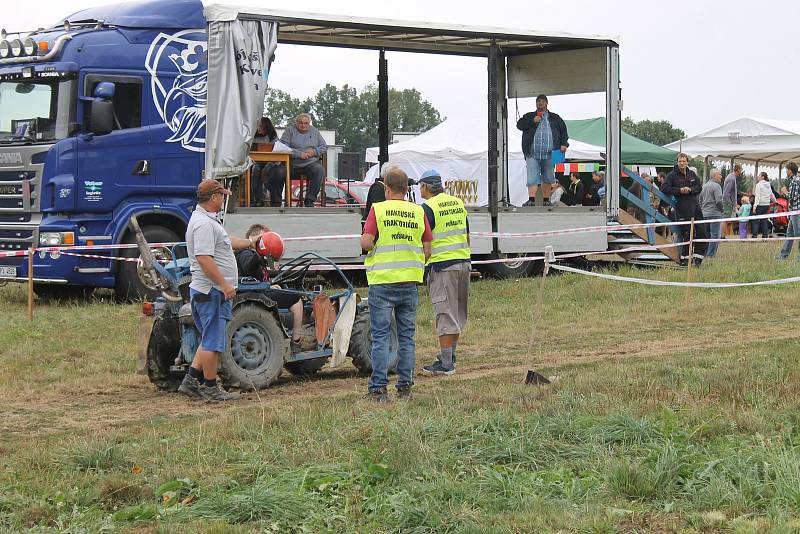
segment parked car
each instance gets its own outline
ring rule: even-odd
[[[339,206],[341,205],[354,206],[358,205],[362,206],[366,205],[366,200],[370,185],[364,182],[350,181],[346,181],[326,180],[324,185],[326,198],[326,204],[329,206]],[[292,206],[300,205],[300,200],[299,196],[300,186],[299,180],[292,180]],[[315,207],[321,206],[321,200],[319,196],[315,203]]]

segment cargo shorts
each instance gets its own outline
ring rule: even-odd
[[[466,261],[449,266],[439,271],[431,269],[428,276],[428,284],[429,292],[435,317],[437,336],[457,334],[461,334],[467,324],[469,288],[471,267],[470,262]]]
[[[190,287],[190,298],[192,314],[195,324],[201,335],[201,346],[203,350],[222,353],[226,350],[227,342],[227,324],[232,318],[232,300],[225,300],[224,293],[213,287],[208,294],[204,294]]]

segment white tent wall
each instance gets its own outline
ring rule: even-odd
[[[478,180],[478,206],[488,204],[488,180],[487,133],[481,118],[450,118],[435,127],[412,139],[389,145],[389,161],[399,165],[411,178],[416,179],[427,169],[436,169],[441,173],[443,180],[457,179]],[[528,200],[526,185],[527,173],[521,147],[522,132],[511,126],[508,132],[509,157],[508,164],[510,203],[520,205]],[[570,139],[570,145],[565,158],[570,161],[602,161],[603,148]],[[367,148],[365,160],[370,163],[378,163],[378,147]],[[378,170],[376,165],[369,169],[365,180],[371,184],[377,177]]]

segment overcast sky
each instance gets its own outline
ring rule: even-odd
[[[263,1],[263,5],[275,8],[361,16],[596,34],[617,37],[620,44],[624,115],[640,119],[666,119],[692,135],[742,116],[800,120],[800,86],[797,67],[800,8],[799,0],[764,0],[760,2],[695,0],[617,0],[610,2],[595,0],[526,1],[520,0],[438,0],[404,0],[395,2],[368,0],[305,0],[301,2]],[[415,87],[446,116],[459,116],[485,109],[486,60],[412,54],[388,53],[390,85],[397,88]],[[337,85],[348,83],[359,88],[376,80],[378,52],[280,46],[269,84],[297,96],[310,96],[327,82]],[[52,25],[56,20],[82,8],[110,3],[106,0],[45,0],[36,2],[3,1],[2,24],[9,32]],[[551,98],[550,108],[569,119],[604,115],[603,96]],[[531,102],[519,101],[520,112],[526,111]],[[510,112],[513,117],[515,104],[512,99]]]

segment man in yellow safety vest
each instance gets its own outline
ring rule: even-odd
[[[441,375],[451,375],[455,372],[456,350],[459,337],[466,326],[471,266],[470,261],[471,254],[469,238],[469,227],[466,210],[463,202],[460,198],[444,193],[441,178],[436,170],[428,170],[419,179],[421,197],[426,200],[423,206],[426,218],[432,231],[433,240],[431,244],[432,252],[427,264],[429,292],[435,317],[440,352],[435,362],[423,368],[424,374]]]
[[[408,189],[408,178],[404,171],[396,166],[390,166],[385,174],[386,200],[373,205],[367,217],[361,239],[361,247],[369,253],[364,261],[369,288],[368,298],[372,339],[371,354],[372,370],[366,400],[388,402],[389,341],[393,315],[396,321],[398,345],[397,381],[396,385],[398,398],[410,400],[415,362],[415,334],[418,297],[417,285],[422,282],[425,262],[430,255],[432,235],[421,207],[405,200]]]

